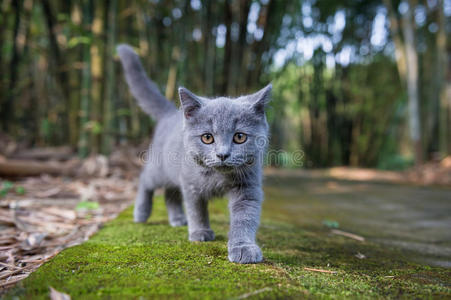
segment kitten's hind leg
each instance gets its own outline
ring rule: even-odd
[[[150,215],[151,214],[153,193],[154,186],[149,184],[145,178],[144,171],[140,177],[138,190],[135,201],[134,212],[134,221],[138,223],[139,222],[146,222]]]
[[[177,188],[167,188],[165,191],[165,201],[168,212],[168,216],[170,225],[174,227],[182,226],[187,225],[187,220],[183,208],[182,196],[180,190]]]

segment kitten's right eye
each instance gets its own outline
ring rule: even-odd
[[[201,135],[201,139],[204,144],[212,144],[214,141],[214,139],[212,135],[208,133]]]

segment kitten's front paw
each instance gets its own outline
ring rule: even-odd
[[[134,222],[137,223],[145,223],[149,217],[149,214],[136,212],[134,214]]]
[[[210,229],[201,229],[203,230],[198,230],[193,232],[189,234],[189,240],[192,241],[200,241],[204,242],[207,241],[211,241],[215,239],[215,235],[213,231]]]
[[[258,245],[254,244],[245,244],[247,245],[229,246],[229,251],[228,257],[230,261],[243,264],[248,264],[261,262],[263,260],[263,256],[261,250]]]

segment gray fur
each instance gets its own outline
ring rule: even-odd
[[[166,99],[160,92],[155,83],[149,80],[140,62],[139,58],[130,46],[126,45],[121,45],[117,47],[117,51],[124,67],[126,80],[134,97],[137,99],[138,103],[144,112],[148,113],[153,119],[158,120],[165,117],[168,114],[178,111],[174,104],[166,100]]]
[[[207,207],[209,198],[227,194],[229,198],[230,224],[228,247],[230,261],[241,263],[256,263],[263,260],[262,253],[255,240],[256,233],[258,228],[263,197],[262,184],[262,164],[268,133],[268,127],[264,111],[266,105],[270,98],[271,84],[255,94],[234,99],[223,97],[209,99],[197,96],[184,88],[179,89],[181,109],[177,110],[174,105],[163,97],[153,82],[148,79],[135,52],[128,45],[120,45],[118,50],[127,81],[133,94],[137,99],[141,107],[155,119],[158,120],[148,157],[149,161],[145,164],[140,179],[134,214],[135,222],[146,222],[151,212],[153,191],[161,186],[166,189],[165,194],[170,223],[173,227],[188,224],[189,241],[211,241],[216,237],[210,227]],[[241,144],[233,143],[233,137],[236,132],[247,133],[247,141]],[[201,140],[201,134],[209,133],[213,135],[214,143],[204,144]]]

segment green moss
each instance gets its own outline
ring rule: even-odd
[[[227,241],[228,219],[225,199],[211,202],[212,226],[218,236],[215,242],[193,243],[187,241],[187,227],[173,228],[168,225],[163,198],[157,197],[150,222],[146,224],[133,224],[132,219],[132,209],[127,209],[116,219],[109,223],[92,238],[84,244],[65,250],[49,262],[45,264],[10,292],[7,297],[19,296],[20,298],[47,299],[49,285],[78,299],[105,298],[137,298],[141,296],[148,298],[236,298],[246,293],[258,291],[253,298],[396,298],[451,297],[450,279],[451,271],[447,269],[423,266],[403,260],[399,252],[367,242],[363,243],[329,234],[329,228],[319,225],[301,227],[272,220],[270,213],[265,212],[258,238],[264,252],[265,262],[257,265],[242,265],[231,263],[227,260]],[[334,274],[306,271],[304,267],[325,269],[338,272]],[[364,252],[367,258],[361,260],[354,255]]]

